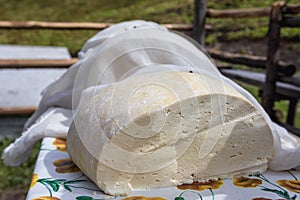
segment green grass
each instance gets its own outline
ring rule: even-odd
[[[116,23],[122,21],[137,19],[141,19],[153,21],[160,23],[184,23],[188,24],[192,23],[193,5],[193,0],[173,0],[169,1],[153,0],[130,0],[132,1],[120,0],[109,1],[99,0],[96,1],[92,0],[63,0],[65,1],[57,0],[46,1],[26,0],[20,1],[14,0],[8,1],[4,0],[0,0],[0,20],[23,21],[29,20],[48,21],[86,22],[103,22]],[[0,43],[11,44],[41,45],[64,46],[68,47],[72,55],[79,50],[85,41],[98,31],[87,31],[83,30],[75,31],[47,30],[8,30],[0,30]]]
[[[50,21],[85,22],[106,22],[115,23],[126,20],[141,19],[153,21],[160,23],[178,23],[191,24],[193,20],[193,0],[171,0],[167,1],[155,0],[133,0],[129,1],[123,0],[116,0],[112,1],[102,0],[54,0],[48,1],[24,0],[20,1],[16,0],[0,0],[0,20],[23,21],[29,20]],[[83,43],[97,31],[86,31],[82,30],[78,31],[44,30],[7,30],[0,30],[0,43],[11,44],[48,45],[57,46],[67,46],[72,54],[79,50]],[[207,23],[212,25],[214,31],[207,36],[206,43],[212,43],[218,41],[219,39],[234,40],[244,37],[253,38],[262,38],[266,36],[267,32],[268,18],[234,19],[214,19],[208,18]],[[274,0],[258,1],[260,0],[210,0],[207,7],[218,9],[263,7],[270,6]],[[285,37],[300,37],[300,29],[284,29],[281,34]],[[299,3],[298,0],[290,0],[289,3]]]
[[[5,189],[18,187],[24,188],[28,188],[28,187],[30,183],[34,166],[39,151],[40,145],[40,143],[37,143],[34,147],[33,151],[28,160],[21,165],[17,167],[9,167],[4,164],[2,160],[0,162],[0,192]],[[14,140],[11,139],[5,138],[1,140],[0,141],[0,152],[2,153],[3,149],[7,146]]]

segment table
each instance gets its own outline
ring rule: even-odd
[[[110,196],[105,194],[83,174],[71,160],[68,153],[65,140],[54,138],[44,138],[41,147],[36,163],[30,188],[27,195],[27,200],[49,199],[56,200],[60,199],[67,200],[71,199],[84,200],[102,200],[106,199],[123,200],[161,200],[165,199],[170,200],[212,200],[210,199],[220,200],[257,199],[295,199],[300,198],[300,172],[292,170],[280,172],[268,171],[262,175],[243,177],[236,179],[230,179],[213,181],[202,183],[196,183],[179,187],[174,187],[154,189],[134,191],[127,197],[118,197]]]
[[[41,92],[51,83],[60,77],[67,69],[23,68],[16,69],[14,68],[9,67],[5,68],[0,68],[0,110],[8,108],[12,109],[17,108],[19,109],[24,108],[33,108],[37,107],[41,99]],[[0,44],[0,59],[14,59],[12,60],[24,59],[28,60],[35,59],[49,59],[54,60],[71,59],[70,53],[66,47],[41,46],[19,45],[6,45]],[[19,136],[28,117],[19,115],[17,116],[8,115],[4,116],[1,116],[0,123],[0,140],[4,137],[15,138]]]
[[[39,102],[41,97],[40,93],[41,93],[43,89],[63,74],[67,69],[37,69],[39,68],[32,69],[24,68],[16,69],[8,67],[4,69],[0,69],[0,82],[6,84],[0,84],[0,95],[5,98],[0,99],[0,107],[10,106],[8,107],[17,106],[21,107],[24,106],[37,106]],[[66,47],[41,46],[19,45],[6,45],[0,44],[0,59],[8,59],[17,60],[24,59],[28,60],[35,59],[49,59],[54,60],[71,59],[70,53]]]

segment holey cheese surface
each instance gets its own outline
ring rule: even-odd
[[[250,102],[230,86],[220,81],[200,74],[184,72],[153,72],[132,76],[104,87],[92,87],[84,91],[73,122],[69,130],[67,138],[68,151],[72,159],[87,176],[106,193],[113,195],[126,195],[133,190],[174,186],[195,181],[223,178],[260,173],[266,170],[268,162],[273,157],[273,137],[269,127],[262,116]]]

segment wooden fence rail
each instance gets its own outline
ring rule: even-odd
[[[281,26],[284,27],[289,27],[291,28],[300,27],[300,17],[284,17],[284,18],[281,23]]]
[[[78,61],[78,59],[77,58],[74,58],[70,59],[0,59],[0,69],[3,68],[67,68]]]
[[[0,28],[5,29],[56,29],[60,30],[64,29],[71,30],[78,30],[82,29],[87,30],[102,30],[112,25],[112,23],[103,23],[81,22],[55,22],[35,21],[0,21]],[[170,29],[180,31],[190,31],[194,28],[193,27],[192,25],[184,24],[162,24],[162,27],[163,26]],[[207,26],[208,29],[211,26]]]
[[[223,51],[215,50],[208,50],[209,55],[213,58],[219,60],[226,62],[232,63],[233,64],[237,64],[246,65],[250,67],[265,69],[267,61],[267,57],[261,56],[256,56],[247,54],[243,54],[233,53]],[[279,74],[286,76],[290,76],[294,74],[296,70],[296,66],[293,64],[285,62],[286,61],[279,60],[277,64],[279,69],[279,71],[278,69]]]
[[[242,9],[231,9],[221,10],[211,9],[207,9],[207,13],[206,17],[213,18],[241,18],[260,17],[269,17],[271,12],[271,7],[264,7],[266,8],[262,8]],[[289,4],[291,5],[287,5],[285,9],[283,10],[284,14],[296,14],[300,13],[300,5]]]
[[[0,116],[1,116],[5,115],[3,116],[14,115],[12,116],[19,115],[28,115],[33,113],[37,108],[36,106],[25,106],[27,107],[21,106],[23,107],[0,107]]]
[[[215,18],[240,18],[259,17],[268,17],[270,13],[271,9],[270,7],[265,7],[267,8],[263,8],[245,9],[229,9],[223,10],[207,9],[207,13],[206,17]]]

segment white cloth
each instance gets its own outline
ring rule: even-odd
[[[38,118],[34,124],[30,126],[27,130],[23,132],[22,136],[16,139],[14,143],[11,143],[8,147],[4,149],[3,156],[3,161],[7,164],[11,166],[17,166],[26,161],[31,152],[33,145],[39,140],[45,137],[54,137],[65,138],[72,119],[72,111],[61,108],[50,108]]]
[[[195,73],[204,74],[230,85],[252,102],[262,114],[272,130],[274,141],[274,156],[269,164],[269,168],[275,170],[285,170],[298,167],[300,166],[300,145],[297,139],[289,134],[287,130],[272,122],[269,117],[258,102],[248,92],[232,81],[221,75],[215,66],[210,60],[208,56],[195,45],[183,37],[171,32],[155,23],[138,20],[135,21],[125,22],[112,26],[105,30],[97,34],[85,43],[79,55],[80,60],[75,64],[58,80],[47,87],[43,92],[41,101],[37,110],[27,122],[24,128],[24,132],[20,138],[13,144],[4,150],[3,155],[4,162],[9,165],[17,165],[26,160],[34,142],[41,138],[46,136],[59,137],[66,137],[68,127],[73,119],[72,112],[76,110],[79,101],[82,96],[84,90],[90,88],[100,85],[100,89],[106,85],[118,81],[127,77],[149,72],[166,70],[183,71],[191,71]],[[52,125],[46,126],[50,119]],[[54,110],[51,107],[61,107]],[[164,66],[159,68],[157,64]],[[209,86],[213,89],[214,86]]]

